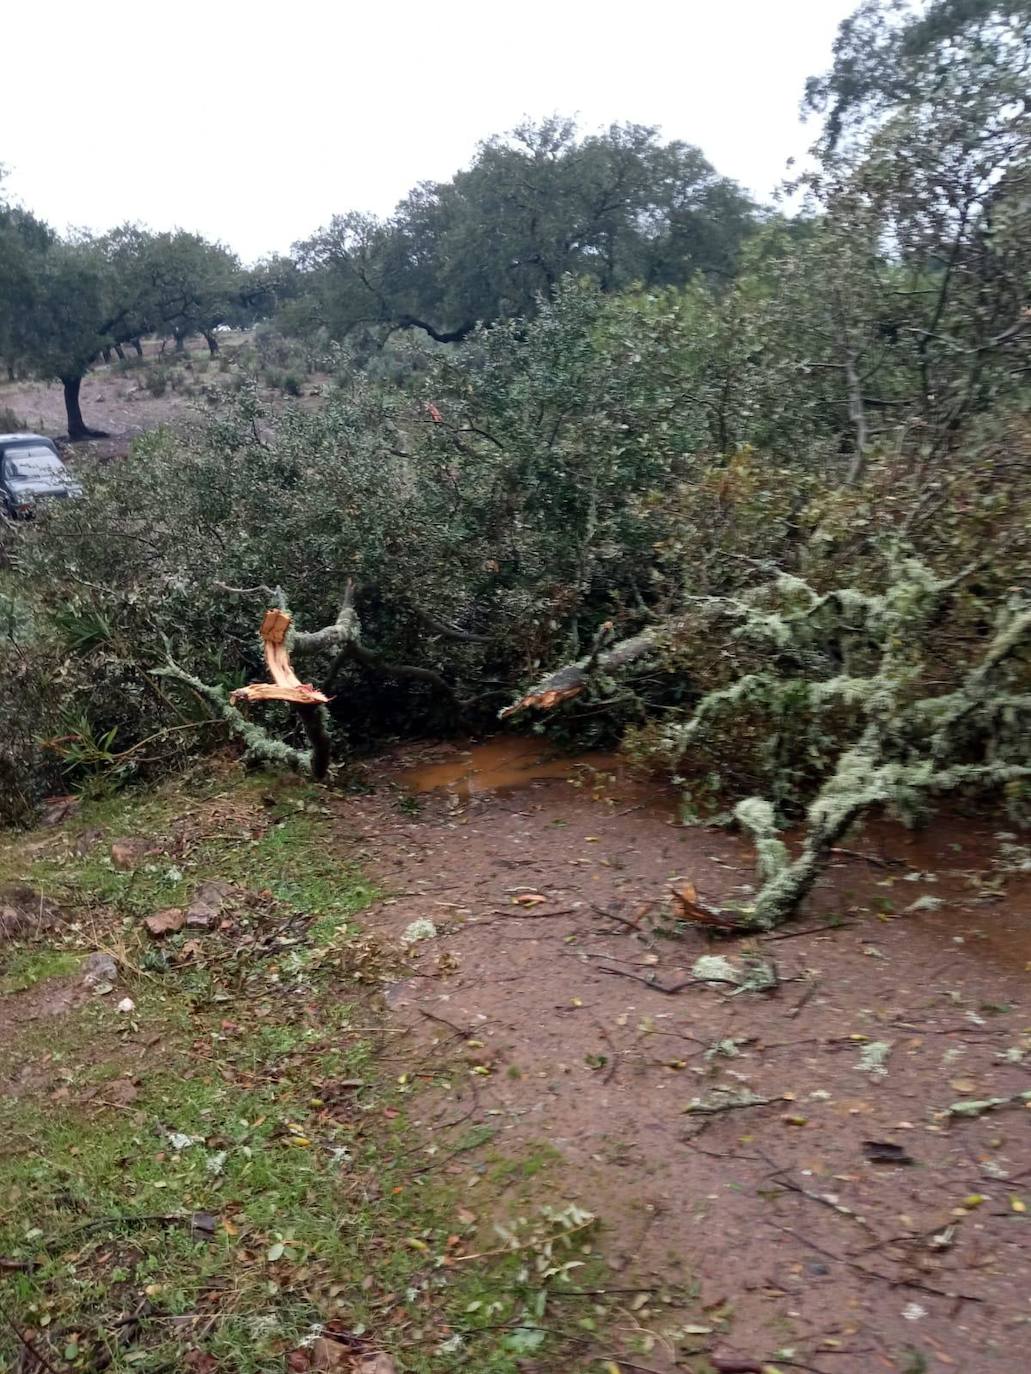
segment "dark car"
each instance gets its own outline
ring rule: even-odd
[[[11,518],[28,518],[34,515],[39,504],[48,500],[76,498],[82,495],[82,488],[64,465],[55,446],[50,439],[30,433],[0,434],[0,504],[4,514]]]

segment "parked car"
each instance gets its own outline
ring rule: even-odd
[[[41,503],[49,500],[76,498],[82,496],[82,488],[63,463],[53,442],[45,437],[29,433],[0,434],[0,506],[9,518],[31,518]]]

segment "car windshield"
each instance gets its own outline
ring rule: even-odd
[[[26,480],[64,476],[65,470],[59,458],[45,445],[25,445],[9,449],[4,457],[3,470],[5,478]]]

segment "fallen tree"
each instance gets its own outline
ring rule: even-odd
[[[748,796],[738,803],[732,817],[754,838],[760,887],[753,904],[720,912],[701,903],[685,912],[706,925],[766,930],[788,919],[811,891],[837,843],[870,808],[882,806],[911,823],[923,813],[931,796],[962,788],[1016,787],[1031,777],[1026,744],[1031,730],[1031,699],[1026,672],[1012,666],[1031,641],[1031,607],[1016,594],[999,612],[994,634],[983,653],[958,674],[950,692],[934,693],[926,660],[927,639],[959,586],[975,569],[942,579],[916,558],[890,550],[884,589],[872,594],[848,587],[821,594],[801,578],[782,576],[741,598],[706,599],[706,611],[731,623],[731,633],[757,667],[702,697],[689,718],[666,728],[662,748],[668,763],[678,768],[713,728],[727,729],[742,708],[767,710],[772,735],[795,724],[798,733],[832,712],[853,722],[851,743],[844,744],[808,807],[802,850],[794,860],[781,837],[780,797]],[[586,691],[595,672],[624,669],[654,652],[682,622],[673,621],[549,675],[502,713],[551,708]]]

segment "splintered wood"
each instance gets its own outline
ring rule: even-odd
[[[520,699],[497,713],[502,720],[525,710],[549,711],[562,702],[580,695],[587,686],[587,674],[577,665],[570,665],[559,670]]]
[[[310,684],[300,682],[291,665],[285,642],[292,622],[290,614],[278,609],[268,609],[265,614],[260,629],[266,663],[272,682],[250,684],[233,692],[230,699],[234,702],[241,700],[251,701],[280,700],[300,705],[326,704],[331,699]]]

